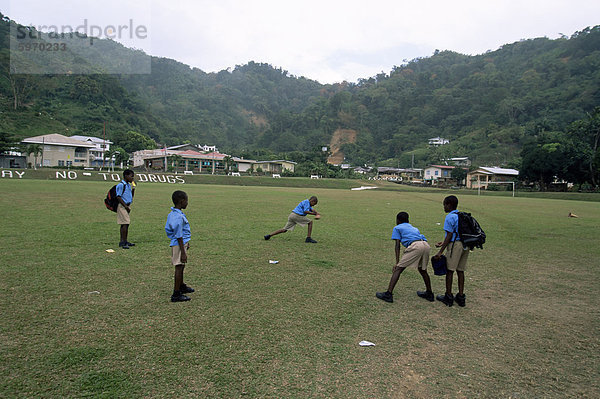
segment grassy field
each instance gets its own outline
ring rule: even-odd
[[[443,192],[225,186],[202,184],[193,185],[139,184],[132,212],[130,239],[138,245],[130,250],[118,250],[118,229],[114,215],[101,204],[110,182],[0,180],[1,243],[0,288],[0,398],[120,397],[293,398],[555,398],[600,396],[600,248],[598,237],[600,206],[598,202],[460,195],[459,209],[473,212],[489,236],[485,249],[472,252],[466,277],[466,308],[426,302],[414,295],[423,284],[416,270],[405,271],[397,286],[393,305],[376,300],[374,293],[387,287],[394,259],[391,231],[397,211],[404,210],[433,244],[442,239]],[[189,303],[170,303],[173,270],[170,265],[168,243],[163,229],[172,190],[184,188],[191,198],[187,214],[192,227],[190,262],[185,272],[187,283],[196,289]],[[292,207],[314,193],[323,218],[315,223],[313,235],[319,244],[304,244],[305,228],[264,241],[262,235],[282,227]],[[432,275],[434,292],[443,293],[444,279]],[[375,347],[358,347],[360,340],[375,342]],[[579,215],[578,219],[566,218],[569,211]]]

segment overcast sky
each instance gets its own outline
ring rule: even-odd
[[[273,0],[184,0],[171,2],[147,0],[118,1],[114,0],[64,0],[60,2],[23,0],[0,0],[0,11],[20,24],[36,26],[67,26],[105,29],[111,26],[142,26],[148,33],[131,38],[126,27],[121,30],[121,35],[115,39],[130,47],[141,48],[150,55],[171,58],[211,73],[253,61],[268,63],[284,69],[297,76],[303,76],[325,83],[345,81],[352,82],[386,72],[410,59],[430,56],[436,50],[451,50],[466,54],[479,54],[522,39],[541,37],[556,38],[563,34],[568,36],[589,26],[600,25],[600,0],[454,0],[407,1],[401,0],[309,0],[297,1]]]

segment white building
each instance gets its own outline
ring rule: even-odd
[[[218,152],[218,150],[216,146],[210,146],[206,145],[202,146],[198,145],[198,148],[203,151],[208,152]]]
[[[434,137],[436,138],[431,138],[428,140],[428,144],[430,145],[437,146],[448,144],[449,144],[449,140],[439,137]]]
[[[453,165],[458,166],[471,166],[471,160],[467,157],[457,157],[453,158],[450,158],[449,160]]]
[[[105,152],[110,151],[110,145],[113,144],[111,141],[91,136],[73,135],[71,138],[85,142],[94,145],[94,148],[90,148],[89,152],[90,162],[89,166],[114,166],[115,156],[113,155],[111,159],[104,159]]]
[[[436,184],[439,181],[443,181],[451,179],[451,173],[455,166],[441,165],[431,165],[424,169],[424,173],[423,180],[432,184]]]

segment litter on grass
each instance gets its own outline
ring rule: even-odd
[[[100,294],[100,292],[98,291],[92,291],[87,293],[90,295],[93,294]]]
[[[113,253],[116,252],[112,249],[107,249],[106,252],[109,253]]]
[[[363,340],[364,341],[359,342],[359,345],[362,346],[375,346],[375,344],[371,342]]]
[[[280,262],[276,260],[275,260],[269,260],[270,265],[271,264],[276,264]]]

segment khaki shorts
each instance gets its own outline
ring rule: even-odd
[[[451,271],[465,271],[467,267],[467,263],[468,257],[470,251],[464,249],[462,242],[458,241],[449,244],[446,250],[447,265],[447,269]]]
[[[396,266],[402,268],[411,267],[416,267],[422,270],[426,270],[429,261],[430,253],[430,245],[425,241],[414,241],[405,249],[401,259]]]
[[[292,231],[295,227],[296,225],[305,226],[311,222],[311,221],[312,220],[305,216],[299,215],[293,212],[292,211],[288,217],[288,220],[286,224],[283,229],[287,231]]]
[[[129,225],[130,223],[130,216],[126,209],[123,205],[119,203],[118,205],[117,212],[117,224],[122,225]]]
[[[176,266],[179,265],[184,264],[184,262],[181,262],[181,249],[179,245],[176,245],[171,247],[172,251],[172,257],[171,259],[172,265]],[[185,244],[184,245],[187,254],[189,247],[189,242]]]

